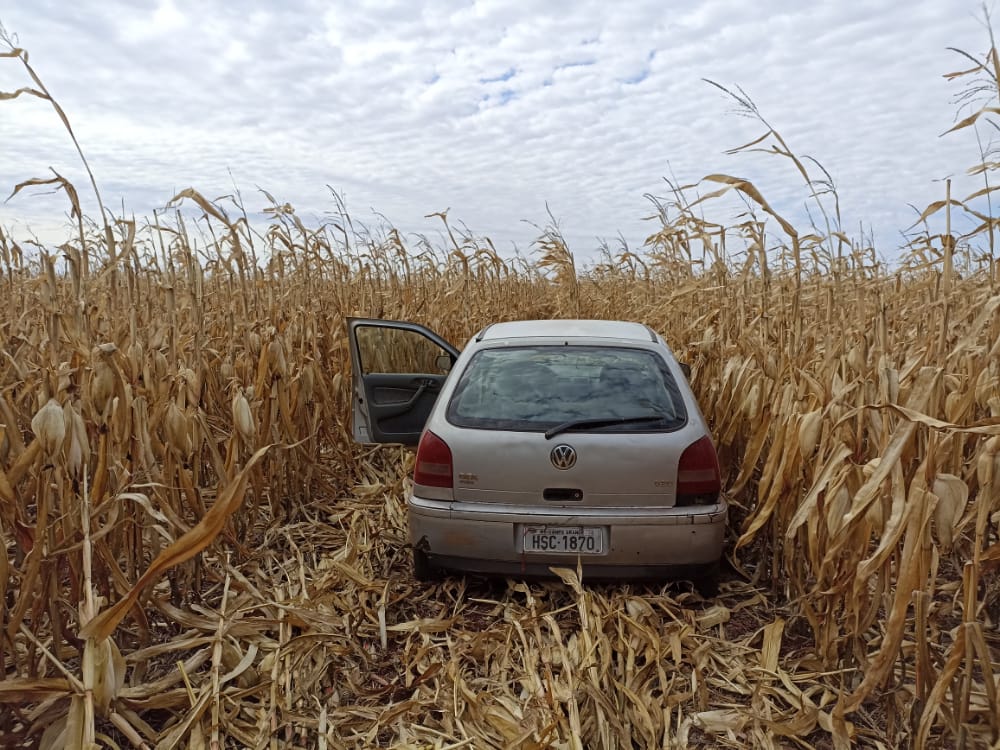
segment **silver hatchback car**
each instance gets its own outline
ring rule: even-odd
[[[714,591],[727,520],[716,450],[681,366],[661,336],[639,323],[592,320],[545,320],[496,323],[477,333],[461,352],[431,331],[413,323],[353,318],[348,320],[353,374],[353,436],[359,442],[417,445],[412,492],[407,501],[414,576],[425,581],[447,570],[492,574],[551,575],[551,567],[581,567],[585,579],[676,578],[691,580],[706,594]]]

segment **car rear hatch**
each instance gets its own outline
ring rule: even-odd
[[[683,445],[678,448],[677,433],[655,433],[637,434],[565,433],[548,440],[540,433],[476,430],[465,430],[450,442],[454,465],[454,500],[542,507],[607,507],[650,506],[669,507],[674,505],[678,463]]]
[[[687,446],[705,435],[699,420],[690,424],[681,389],[660,353],[643,346],[564,345],[536,345],[483,349],[472,358],[457,384],[445,412],[446,424],[435,425],[452,451],[455,500],[543,507],[582,507],[673,506],[676,500],[679,462]]]

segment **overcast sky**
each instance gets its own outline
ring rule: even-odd
[[[495,0],[223,2],[219,0],[7,0],[0,8],[0,21],[30,54],[31,63],[70,118],[108,206],[146,216],[187,186],[213,197],[232,192],[234,178],[252,212],[268,205],[258,187],[293,205],[308,223],[317,223],[334,207],[327,185],[342,193],[354,218],[375,222],[377,210],[404,232],[436,233],[440,222],[423,216],[444,209],[507,253],[515,242],[526,253],[549,207],[576,253],[591,256],[600,239],[620,234],[636,247],[654,230],[645,194],[666,195],[665,176],[687,183],[718,171],[751,179],[780,212],[801,217],[807,193],[787,160],[765,155],[727,155],[724,151],[761,135],[761,125],[733,113],[733,103],[702,79],[743,88],[796,152],[817,158],[837,181],[846,231],[871,228],[882,255],[893,256],[918,207],[944,197],[944,178],[954,177],[959,198],[981,186],[963,173],[980,158],[972,129],[940,137],[955,122],[961,83],[948,83],[942,75],[969,66],[949,45],[980,56],[989,47],[980,3],[962,0],[874,0],[867,2],[779,0],[525,1]],[[47,102],[24,96],[0,103],[0,193],[54,168],[75,182],[90,216],[98,213],[68,138]],[[29,227],[48,239],[71,236],[64,230],[51,235],[52,221],[65,225],[66,200],[25,191],[0,207],[0,224],[24,238]],[[19,62],[0,58],[0,92],[31,84]],[[720,207],[712,218],[732,218]]]

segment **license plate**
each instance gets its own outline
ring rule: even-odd
[[[531,526],[523,526],[522,531],[522,548],[524,553],[543,553],[566,554],[599,555],[605,553],[605,530],[600,527]]]

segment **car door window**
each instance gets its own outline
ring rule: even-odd
[[[366,375],[372,373],[414,373],[438,375],[447,374],[450,365],[451,357],[447,351],[417,331],[372,325],[360,326],[356,329],[356,336],[361,374]]]

